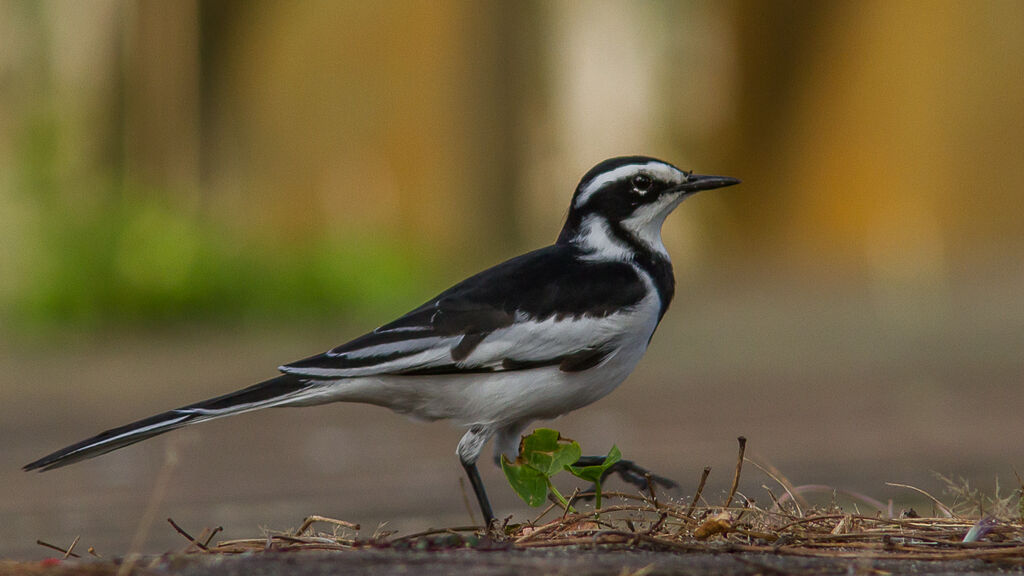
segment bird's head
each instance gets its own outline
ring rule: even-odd
[[[665,254],[660,232],[665,218],[687,197],[699,191],[734,185],[741,181],[728,177],[699,175],[681,170],[664,161],[642,156],[610,158],[598,164],[585,174],[575,191],[566,221],[557,243],[572,243],[600,257],[629,257],[639,250],[647,250]]]

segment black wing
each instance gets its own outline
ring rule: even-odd
[[[558,364],[567,370],[582,370],[597,364],[608,352],[609,336],[616,333],[614,324],[624,321],[616,313],[639,303],[648,291],[635,267],[625,262],[591,262],[581,259],[578,251],[571,246],[555,245],[514,258],[466,279],[398,319],[330,351],[281,367],[282,372],[313,378],[339,378],[381,374],[414,374],[495,371]]]

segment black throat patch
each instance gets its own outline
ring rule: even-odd
[[[673,270],[670,260],[662,254],[652,250],[644,244],[633,234],[627,230],[618,222],[608,222],[608,227],[613,237],[627,245],[632,255],[632,260],[643,270],[649,274],[658,293],[660,304],[659,315],[658,319],[659,323],[666,312],[674,296],[675,283]]]

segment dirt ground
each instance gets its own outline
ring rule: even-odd
[[[251,554],[241,556],[197,555],[151,558],[138,561],[134,575],[153,574],[187,576],[254,576],[286,574],[297,576],[314,576],[337,574],[385,576],[415,574],[425,576],[452,574],[475,576],[587,574],[593,576],[658,575],[733,576],[786,574],[805,575],[895,574],[942,575],[963,575],[1009,573],[1024,573],[1021,567],[985,563],[981,561],[926,562],[913,560],[825,559],[753,554],[680,554],[638,551],[551,550],[481,552],[470,550],[434,552],[379,550],[363,550],[342,553],[319,552]],[[38,564],[0,564],[0,576],[36,574],[100,576],[117,573],[117,566],[110,563],[69,561],[44,567]]]

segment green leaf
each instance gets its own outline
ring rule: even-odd
[[[583,480],[595,483],[599,483],[605,472],[613,465],[622,459],[622,454],[614,444],[602,464],[582,467],[570,466],[566,466],[565,469],[577,477]]]
[[[501,466],[510,485],[519,497],[531,507],[539,507],[545,502],[548,489],[548,479],[543,473],[524,464],[518,463],[520,459],[514,465],[502,454]]]
[[[618,462],[622,459],[622,455],[620,451],[614,443],[605,459],[604,463],[602,465],[606,469],[610,467],[614,464]]]
[[[621,453],[615,444],[613,445],[608,454],[600,465],[581,467],[566,465],[565,469],[577,477],[586,481],[593,482],[595,489],[595,510],[601,509],[602,491],[602,479],[607,470],[616,463],[621,460]]]
[[[564,438],[555,430],[540,428],[522,439],[517,463],[521,462],[526,465],[542,473],[549,478],[564,469],[565,466],[575,463],[581,457],[581,450],[579,444],[570,439]]]
[[[579,445],[574,441],[564,438],[555,430],[541,428],[521,440],[519,454],[514,463],[502,456],[502,468],[513,490],[528,504],[535,507],[542,505],[546,499],[549,490],[558,495],[550,481],[551,477],[579,459],[581,452]]]

